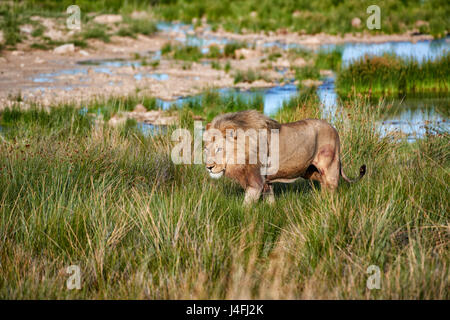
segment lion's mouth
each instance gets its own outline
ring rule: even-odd
[[[211,171],[209,171],[210,177],[214,179],[218,179],[222,177],[224,172],[224,168],[222,171],[215,173]]]

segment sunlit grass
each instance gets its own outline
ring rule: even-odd
[[[335,122],[341,138],[343,167],[350,176],[355,175],[359,166],[366,162],[369,171],[362,181],[353,185],[342,183],[336,195],[321,192],[318,186],[302,181],[289,185],[275,185],[276,203],[273,207],[261,201],[248,209],[242,207],[243,191],[229,180],[210,180],[202,165],[174,165],[169,157],[173,143],[168,135],[145,137],[136,130],[124,135],[122,130],[96,124],[91,115],[72,106],[56,106],[48,112],[37,108],[27,111],[7,110],[0,113],[0,237],[0,296],[5,299],[74,298],[178,299],[183,298],[329,298],[369,299],[378,298],[419,299],[448,299],[449,259],[448,189],[450,161],[449,135],[429,136],[415,143],[394,142],[380,137],[375,129],[375,120],[380,106],[371,106],[365,101],[352,101],[346,108],[346,117]],[[191,111],[209,118],[216,112],[234,111],[234,104],[248,109],[252,106],[210,92],[180,110],[181,127],[185,127]],[[307,95],[297,97],[285,105],[276,118],[282,122],[320,116],[316,98]],[[74,264],[80,266],[82,273],[82,290],[67,290],[65,268]],[[368,265],[378,265],[381,271],[381,290],[367,290]],[[102,106],[98,101],[89,111]]]
[[[395,93],[434,92],[448,92],[450,85],[450,54],[446,54],[433,61],[431,60],[418,61],[411,59],[403,59],[394,55],[386,54],[380,57],[374,56],[366,56],[342,69],[337,78],[337,89],[339,93],[344,95],[348,93],[358,92],[359,93],[370,92],[376,94],[384,93],[391,94]]]

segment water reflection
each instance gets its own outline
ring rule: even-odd
[[[367,55],[382,55],[385,53],[392,53],[405,58],[411,58],[420,61],[427,59],[435,60],[436,58],[440,57],[450,50],[450,37],[431,41],[429,40],[419,41],[415,43],[409,42],[397,42],[375,43],[348,43],[342,46],[332,45],[325,45],[321,46],[321,50],[331,50],[338,47],[342,48],[342,60],[344,66]]]

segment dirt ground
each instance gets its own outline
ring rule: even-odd
[[[136,39],[114,36],[108,44],[98,40],[88,40],[89,48],[81,49],[69,46],[52,50],[39,50],[30,48],[30,43],[26,41],[17,45],[14,51],[3,51],[0,57],[0,109],[16,103],[20,94],[22,107],[27,107],[32,101],[46,106],[63,102],[76,102],[81,104],[94,98],[117,96],[124,96],[137,93],[141,95],[152,96],[165,100],[173,100],[182,96],[194,95],[209,88],[237,87],[243,89],[274,86],[281,80],[293,76],[290,67],[305,65],[309,62],[302,59],[288,60],[284,54],[270,65],[269,69],[264,63],[267,57],[267,45],[276,48],[291,44],[297,44],[314,49],[325,43],[407,41],[429,40],[431,36],[414,34],[369,36],[365,35],[347,35],[342,37],[320,34],[312,36],[288,33],[250,34],[232,34],[220,30],[213,32],[206,28],[201,27],[194,30],[180,29],[159,32],[152,36],[139,35]],[[239,58],[230,60],[231,71],[227,73],[223,70],[214,69],[209,61],[192,62],[187,69],[186,63],[158,56],[159,65],[155,67],[126,63],[121,64],[120,60],[127,62],[133,61],[136,54],[151,59],[169,41],[186,38],[186,36],[195,36],[201,39],[214,39],[244,41],[252,45],[254,49],[244,49]],[[234,70],[246,70],[250,68],[264,69],[265,79],[252,82],[234,84]],[[117,66],[86,64],[86,61],[105,61],[118,61]],[[52,30],[49,35],[59,39],[63,36],[60,30]],[[218,60],[221,65],[225,65],[225,60]],[[275,71],[285,69],[283,74]]]

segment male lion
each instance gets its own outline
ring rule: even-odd
[[[215,117],[207,126],[206,134],[215,131],[217,135],[205,142],[205,153],[206,167],[212,178],[220,178],[223,174],[237,181],[245,190],[245,205],[258,200],[262,192],[270,203],[274,203],[273,182],[291,183],[300,178],[310,179],[319,181],[323,189],[336,190],[341,175],[347,182],[356,182],[364,176],[366,169],[365,165],[360,166],[360,176],[354,180],[350,180],[343,172],[340,159],[340,143],[337,131],[327,121],[316,119],[309,119],[282,124],[254,110],[226,114]],[[255,163],[248,162],[250,155],[258,153],[260,146],[252,147],[249,139],[244,138],[245,150],[245,162],[238,162],[234,153],[229,151],[237,152],[236,145],[225,152],[224,141],[232,141],[237,139],[236,133],[240,130],[246,131],[251,130],[267,130],[269,142],[272,130],[278,130],[279,137],[278,170],[265,175],[261,169],[263,163],[259,160]],[[217,139],[218,134],[221,139]]]

